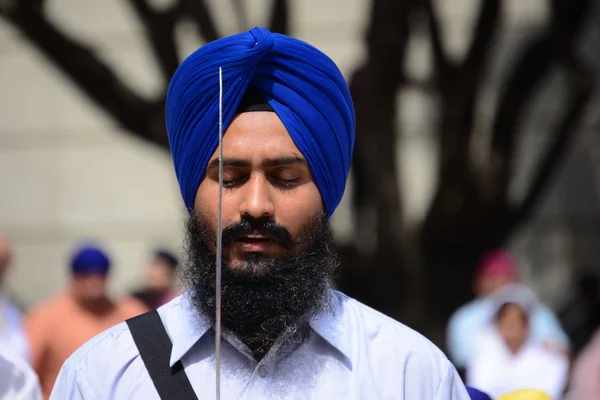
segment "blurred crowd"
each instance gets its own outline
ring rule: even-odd
[[[24,314],[2,288],[2,283],[9,270],[13,256],[13,251],[10,240],[0,235],[0,399],[12,399],[14,394],[33,393],[29,398],[49,398],[55,381],[62,365],[73,352],[91,338],[114,325],[152,309],[157,308],[179,295],[176,283],[176,269],[178,262],[176,255],[166,249],[156,249],[149,256],[142,270],[141,286],[133,289],[130,294],[114,300],[108,293],[111,265],[109,254],[99,245],[87,244],[74,249],[69,266],[69,281],[61,292],[29,309]]]
[[[539,300],[531,289],[519,282],[517,262],[511,254],[505,251],[495,251],[486,255],[479,264],[474,281],[475,299],[457,310],[450,319],[447,331],[447,348],[450,358],[462,375],[466,385],[497,399],[523,389],[535,390],[554,400],[600,400],[600,302],[598,277],[586,272],[580,279],[577,294],[561,313],[557,313]]]
[[[456,311],[449,320],[447,334],[447,350],[449,357],[460,372],[474,399],[543,398],[571,400],[600,400],[600,303],[598,278],[592,274],[585,274],[580,279],[576,296],[562,311],[556,312],[539,300],[531,289],[518,281],[518,262],[507,251],[494,251],[484,257],[477,268],[474,283],[476,298]],[[74,249],[68,266],[70,273],[69,281],[61,292],[22,313],[1,288],[3,279],[9,271],[13,252],[9,238],[0,236],[0,386],[4,391],[0,398],[10,398],[11,390],[23,392],[26,387],[39,391],[39,398],[48,398],[62,364],[82,344],[97,334],[129,318],[159,307],[179,295],[176,280],[177,256],[166,249],[155,249],[148,257],[140,278],[141,285],[119,299],[110,298],[107,289],[111,268],[111,258],[99,245],[90,244]],[[527,397],[504,397],[528,388]]]

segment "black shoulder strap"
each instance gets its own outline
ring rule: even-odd
[[[159,395],[162,400],[194,400],[198,399],[185,373],[180,360],[171,368],[169,364],[172,346],[171,341],[165,329],[157,310],[154,310],[132,318],[126,321],[141,357]]]

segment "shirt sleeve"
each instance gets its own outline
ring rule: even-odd
[[[453,365],[449,365],[446,374],[442,380],[434,400],[470,400],[470,397],[462,381]]]
[[[68,360],[62,367],[54,385],[50,398],[50,400],[60,400],[64,399],[75,400],[91,400],[100,399],[100,396],[95,393],[81,369],[76,369],[72,367]]]

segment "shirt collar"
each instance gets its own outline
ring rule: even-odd
[[[173,305],[172,309],[162,315],[164,324],[173,344],[170,360],[171,367],[183,357],[200,339],[212,326],[211,322],[205,317],[200,315],[194,310],[189,297],[189,293],[185,292],[171,303]],[[328,287],[326,295],[329,299],[329,306],[326,311],[311,320],[309,324],[316,333],[343,355],[348,367],[352,368],[351,356],[352,330],[345,321],[344,298]]]
[[[346,321],[347,317],[344,306],[345,297],[340,295],[339,293],[328,287],[327,291],[327,295],[329,299],[329,306],[327,310],[310,321],[311,328],[320,336],[343,355],[348,367],[352,369],[351,353],[352,339],[352,329]]]
[[[171,310],[163,316],[163,322],[173,344],[171,353],[170,362],[171,367],[182,358],[207,331],[211,328],[211,324],[207,318],[195,311],[189,297],[189,292],[185,292],[184,294],[178,297],[172,302],[173,306]]]

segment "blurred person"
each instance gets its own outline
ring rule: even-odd
[[[145,265],[143,270],[144,284],[143,288],[133,293],[133,296],[144,303],[150,309],[156,309],[172,300],[180,294],[180,291],[176,288],[177,278],[176,270],[179,262],[175,254],[165,249],[157,249]]]
[[[65,360],[82,344],[99,333],[131,317],[144,313],[148,310],[139,302],[116,302],[107,297],[107,280],[110,268],[110,260],[103,250],[94,246],[84,246],[75,251],[71,260],[71,277],[68,288],[62,293],[32,309],[25,317],[25,326],[31,347],[33,366],[39,377],[44,397],[48,398],[60,369]]]
[[[36,374],[28,363],[24,359],[16,358],[0,352],[0,399],[7,400],[42,400],[42,395],[38,378]]]
[[[521,390],[502,396],[497,400],[558,400],[554,399],[547,394],[542,391],[538,390],[524,389],[526,390]]]
[[[5,292],[3,283],[12,262],[13,254],[11,243],[7,237],[0,235],[0,354],[10,354],[30,362],[30,356],[26,335],[24,330],[22,313]]]
[[[516,262],[509,252],[501,250],[496,250],[485,255],[480,262],[475,275],[474,290],[476,298],[453,313],[449,321],[447,332],[447,345],[451,361],[462,373],[467,365],[471,356],[474,352],[474,346],[473,335],[480,331],[491,318],[495,308],[491,296],[499,290],[517,282]],[[548,346],[567,353],[570,348],[568,337],[562,328],[558,319],[553,311],[543,303],[537,302],[535,308],[530,316],[531,334],[536,340],[542,340]]]
[[[212,398],[215,394],[215,374],[219,372],[221,396],[225,399],[270,399],[295,398],[328,399],[393,398],[399,400],[469,400],[468,394],[451,363],[437,347],[418,333],[330,287],[339,262],[335,252],[330,220],[344,193],[352,155],[355,117],[349,90],[339,69],[324,53],[302,41],[258,28],[209,43],[192,53],[178,68],[170,83],[166,107],[167,125],[174,164],[186,208],[189,213],[182,275],[187,292],[158,309],[99,334],[72,355],[63,367],[52,395],[54,399],[102,399]],[[222,228],[221,333],[215,323],[217,234]],[[219,104],[223,105],[222,165],[217,151]],[[221,344],[220,373],[215,364],[216,338]],[[219,67],[223,67],[223,97],[220,103]],[[221,178],[223,185],[220,217],[218,202]]]
[[[537,301],[532,291],[521,285],[513,285],[496,293],[493,297],[496,311],[490,324],[480,331],[476,338],[471,337],[476,343],[475,354],[467,368],[467,384],[488,393],[494,398],[522,389],[534,389],[543,391],[556,399],[561,399],[568,380],[569,360],[565,354],[548,348],[530,333],[531,312],[535,309]]]
[[[576,359],[574,364],[569,394],[569,400],[600,400],[600,327],[598,327],[592,339],[587,345]]]

